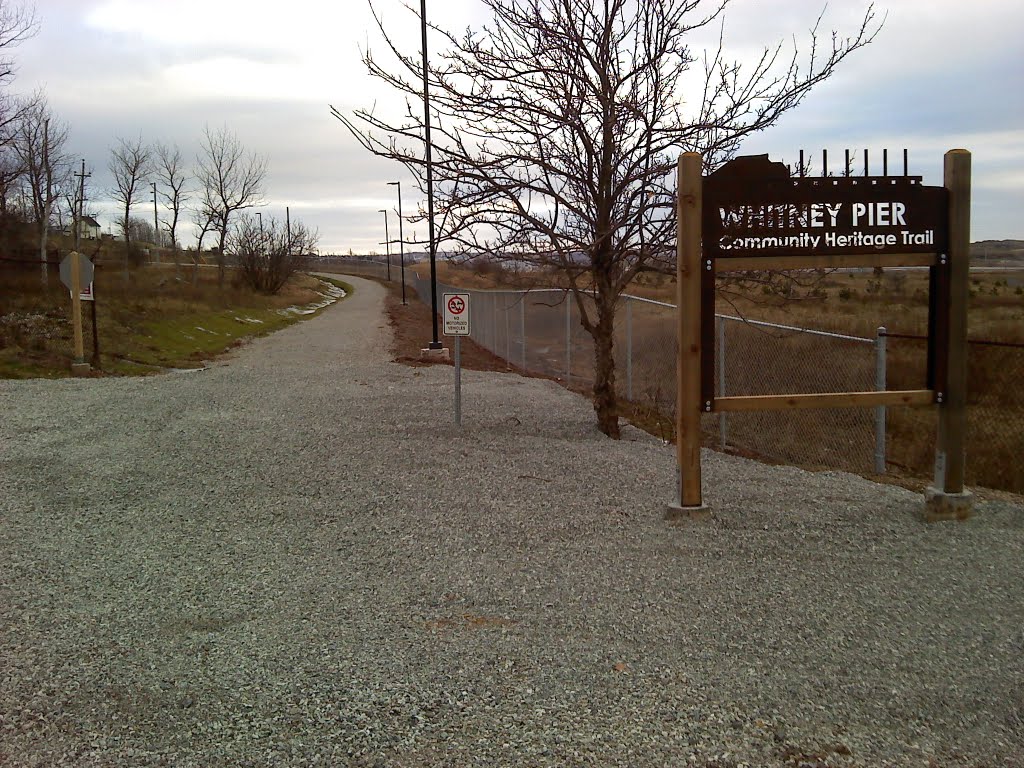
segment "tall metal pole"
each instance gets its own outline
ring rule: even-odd
[[[422,61],[425,155],[427,178],[428,226],[431,290],[432,324],[433,337],[428,349],[441,349],[442,345],[438,339],[438,317],[436,271],[436,247],[434,223],[433,184],[431,149],[431,133],[429,103],[426,6],[426,0],[421,0]]]
[[[398,210],[400,233],[399,243],[400,247],[401,280],[402,284],[402,301],[403,305],[407,305],[406,294],[405,269],[404,252],[404,240],[402,206],[401,189],[400,180],[393,182],[388,182],[388,185],[396,186],[398,193]]]
[[[388,224],[387,209],[381,209],[378,211],[384,214],[385,224],[385,238],[387,261],[387,281],[391,281],[390,241]]]
[[[286,236],[287,240],[286,245],[286,254],[290,259],[291,253],[291,243],[290,220],[290,207],[286,206]]]

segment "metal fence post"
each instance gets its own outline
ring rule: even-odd
[[[876,425],[875,430],[875,474],[884,474],[886,470],[886,409],[885,405],[878,405],[875,410]],[[886,329],[883,325],[876,330],[876,391],[884,391],[886,387]]]
[[[566,332],[565,336],[566,354],[566,381],[571,384],[571,370],[572,346],[571,348],[572,338],[571,334],[572,326],[572,301],[568,293],[566,295]]]
[[[488,299],[490,303],[490,350],[498,355],[498,294],[494,293],[489,295]]]
[[[520,313],[520,326],[521,348],[521,367],[524,372],[527,370],[526,363],[527,346],[526,339],[525,323],[526,305],[526,295],[525,291],[521,296]]]
[[[722,397],[726,396],[726,371],[725,318],[716,315],[718,356],[718,396]],[[728,429],[727,414],[723,412],[719,414],[719,429],[720,449],[725,450],[727,443],[727,433]]]
[[[633,379],[632,356],[632,301],[628,295],[624,297],[626,301],[626,371],[627,393],[627,400],[633,402]]]
[[[505,359],[507,364],[511,365],[511,338],[509,318],[510,312],[510,308],[506,299],[504,307],[505,330],[506,344],[506,350]]]

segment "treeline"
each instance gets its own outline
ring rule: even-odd
[[[209,236],[223,281],[226,252],[248,262],[243,275],[266,272],[249,281],[259,290],[276,290],[299,264],[301,257],[315,249],[319,235],[297,221],[283,224],[260,214],[258,227],[247,212],[265,204],[266,157],[247,151],[227,125],[216,129],[205,126],[196,157],[187,159],[177,144],[116,136],[106,161],[112,185],[98,194],[115,205],[117,234],[123,239],[125,265],[139,252],[133,243],[146,242],[173,249],[176,264],[181,250],[180,231],[184,222],[191,223],[198,234],[194,250],[188,250],[195,264]],[[0,0],[0,214],[5,232],[30,230],[37,245],[45,279],[48,235],[55,230],[78,237],[96,235],[85,201],[90,198],[86,184],[91,175],[69,150],[70,126],[56,114],[42,89],[24,97],[11,92],[14,64],[10,51],[39,30],[34,9]],[[164,212],[151,223],[132,213],[139,204],[156,199]]]

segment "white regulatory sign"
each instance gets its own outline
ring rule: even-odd
[[[443,334],[449,336],[466,336],[470,334],[469,305],[470,295],[466,293],[444,293],[443,298]]]

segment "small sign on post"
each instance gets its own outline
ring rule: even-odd
[[[444,335],[453,336],[470,335],[469,324],[469,307],[470,293],[447,293],[443,295],[444,301],[443,323],[444,327]]]
[[[470,293],[444,293],[443,298],[443,335],[455,336],[455,424],[461,427],[461,337],[470,335]]]

